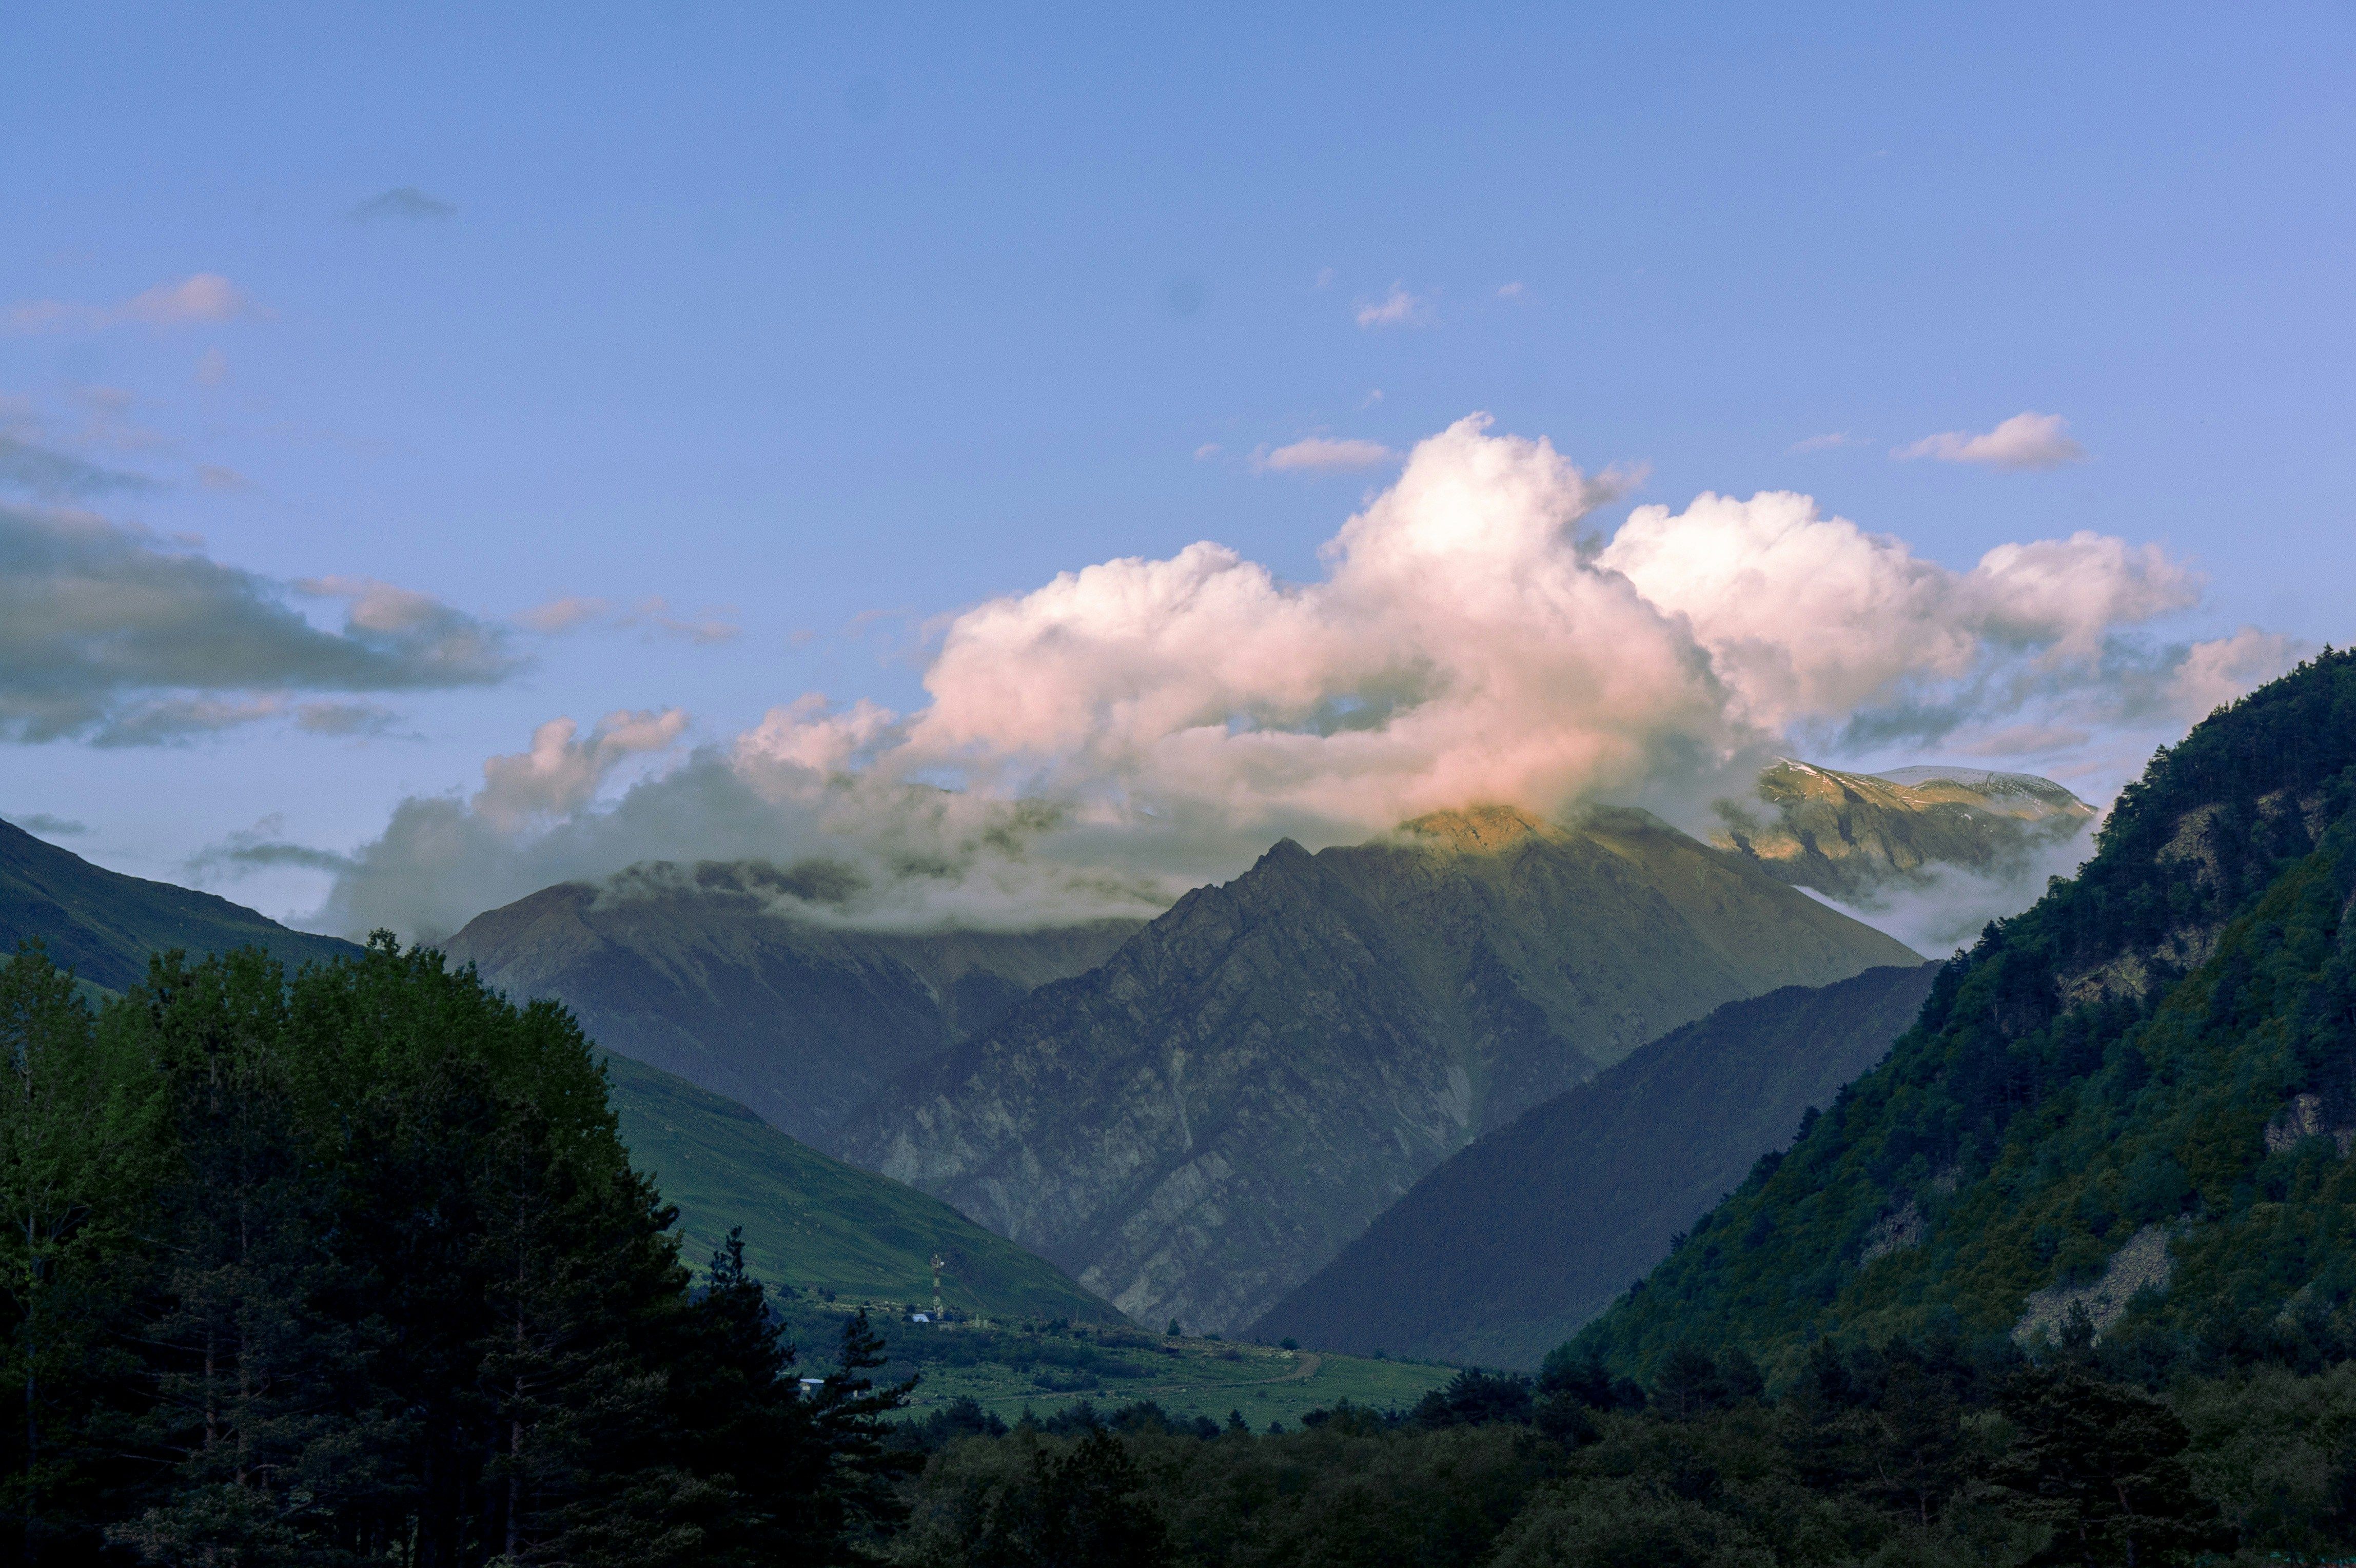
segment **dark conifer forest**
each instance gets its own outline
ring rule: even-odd
[[[37,947],[0,972],[0,1039],[12,1072],[0,1095],[0,1175],[11,1402],[20,1408],[5,1426],[6,1546],[23,1563],[738,1563],[836,1561],[895,1514],[893,1478],[908,1462],[880,1441],[899,1391],[871,1384],[877,1343],[861,1316],[821,1351],[815,1387],[733,1247],[691,1290],[659,1195],[628,1165],[587,1041],[556,1006],[513,1007],[425,950],[402,951],[386,937],[358,959],[286,972],[259,949],[194,963],[159,958],[142,983],[93,1015]]]

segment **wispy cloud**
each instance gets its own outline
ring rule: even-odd
[[[626,608],[604,597],[568,595],[518,613],[512,618],[519,627],[545,635],[558,635],[591,628],[637,628],[655,634],[679,637],[697,644],[714,645],[733,640],[741,634],[742,626],[725,618],[731,611],[720,607],[688,615],[675,614],[664,596],[650,596]]]
[[[1500,285],[1495,292],[1497,297],[1505,299],[1516,299],[1522,297],[1525,292],[1525,285],[1520,281],[1513,281]]]
[[[2066,434],[2066,421],[2058,415],[2024,412],[2003,421],[1988,433],[1951,432],[1933,435],[1893,451],[1892,456],[1903,461],[1927,457],[1942,461],[1969,463],[2016,471],[2050,469],[2083,459],[2086,455],[2082,446]]]
[[[1397,461],[1400,455],[1380,443],[1371,440],[1321,437],[1311,437],[1254,455],[1253,465],[1256,469],[1279,472],[1352,470],[1372,468]]]
[[[44,812],[33,812],[10,816],[6,820],[27,832],[44,837],[73,836],[86,834],[91,830],[81,822]]]
[[[431,690],[496,683],[521,666],[508,633],[423,594],[365,578],[329,577],[286,584],[211,560],[195,548],[176,548],[147,532],[82,515],[0,506],[0,741],[37,742],[78,738],[110,746],[176,742],[279,716],[302,717],[286,694]],[[285,601],[297,594],[344,600],[348,607],[341,631],[320,629]]]
[[[327,736],[351,737],[380,736],[390,733],[400,721],[400,715],[392,710],[377,703],[349,701],[323,701],[297,704],[293,717],[295,727],[305,733]]]
[[[363,223],[384,220],[417,222],[446,219],[458,211],[455,205],[429,194],[415,186],[405,186],[389,189],[358,205],[348,215],[352,221]]]
[[[111,492],[130,492],[155,489],[155,482],[145,476],[108,467],[5,434],[0,434],[0,489],[12,489],[48,500],[88,498]]]
[[[1408,292],[1403,283],[1394,283],[1388,293],[1379,300],[1362,302],[1355,313],[1355,320],[1361,328],[1368,329],[1398,326],[1419,325],[1429,319],[1429,299]]]
[[[1222,450],[1218,443],[1212,442],[1200,445],[1194,450],[1193,456],[1196,462],[1205,461],[1215,456]]]
[[[1866,438],[1846,432],[1837,432],[1815,435],[1794,443],[1788,450],[1795,454],[1828,450],[1866,444]]]
[[[2,318],[7,330],[20,334],[96,330],[120,325],[137,324],[159,328],[226,320],[268,314],[222,274],[206,273],[155,286],[111,306],[48,300],[23,301],[10,306]]]

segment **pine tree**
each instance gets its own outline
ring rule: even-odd
[[[102,1038],[73,983],[37,943],[23,945],[0,973],[0,1056],[8,1069],[0,1082],[0,1307],[9,1329],[5,1386],[18,1391],[18,1421],[4,1424],[6,1472],[0,1487],[22,1562],[37,1562],[92,1540],[101,1497],[121,1482],[120,1466],[92,1445],[92,1424],[104,1425],[113,1354],[108,1333],[123,1311],[128,1263],[137,1254],[140,1209],[158,1161],[155,1105],[112,1034]]]

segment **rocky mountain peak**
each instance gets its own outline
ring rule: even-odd
[[[1559,832],[1519,807],[1505,805],[1483,805],[1430,812],[1402,824],[1400,835],[1422,845],[1464,853],[1497,853],[1534,837],[1555,836]]]

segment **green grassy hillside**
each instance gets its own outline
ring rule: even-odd
[[[930,1300],[932,1255],[947,1257],[941,1294],[946,1305],[982,1317],[1068,1318],[1118,1325],[1120,1315],[1050,1264],[975,1225],[941,1202],[895,1182],[833,1160],[773,1129],[744,1107],[625,1057],[608,1056],[606,1065],[622,1137],[637,1168],[653,1173],[665,1197],[679,1208],[686,1259],[701,1265],[734,1225],[743,1228],[748,1262],[763,1279],[805,1291],[829,1290],[841,1300],[899,1304]]]
[[[873,1320],[886,1347],[887,1363],[876,1375],[886,1380],[920,1378],[909,1407],[914,1417],[967,1397],[1012,1423],[1026,1407],[1042,1415],[1085,1402],[1105,1411],[1147,1400],[1183,1420],[1204,1415],[1221,1422],[1238,1410],[1257,1431],[1275,1421],[1295,1426],[1303,1412],[1344,1402],[1378,1411],[1405,1410],[1454,1376],[1459,1369],[1435,1361],[1335,1354],[1275,1345],[1154,1334],[1131,1326],[1039,1319],[935,1326],[890,1318]],[[816,1369],[839,1338],[847,1301],[825,1303],[803,1294],[778,1304],[806,1369]]]
[[[80,980],[107,990],[119,992],[145,977],[150,953],[177,948],[198,957],[251,945],[265,948],[293,969],[303,962],[356,955],[359,949],[338,939],[293,930],[252,910],[209,894],[112,872],[0,821],[0,953],[13,953],[20,940],[40,939],[58,967],[72,969]]]
[[[1952,1333],[1989,1341],[2094,1332],[2104,1355],[2139,1369],[2340,1359],[2356,1348],[2356,655],[2330,652],[2204,722],[2123,794],[2085,869],[1944,968],[1916,1028],[1809,1127],[1780,1163],[1772,1157],[1579,1343],[1625,1368],[1655,1368],[1686,1342],[1737,1345],[1787,1377],[1815,1339]]]

